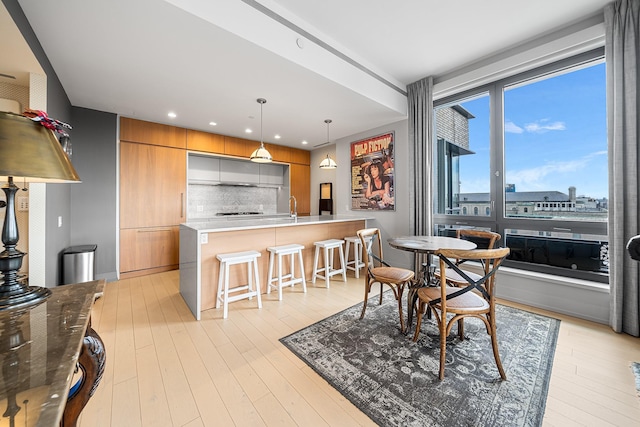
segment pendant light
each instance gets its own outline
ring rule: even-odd
[[[333,169],[337,168],[337,164],[334,160],[330,158],[329,154],[327,152],[327,155],[325,159],[323,159],[319,166],[322,169]],[[332,121],[331,119],[327,119],[324,121],[327,125],[327,143],[330,141],[329,136],[329,125]]]
[[[262,124],[263,120],[262,106],[267,102],[265,98],[258,98],[257,101],[260,105],[260,115],[261,119],[260,128],[260,147],[253,151],[250,157],[251,161],[259,163],[268,163],[272,162],[272,157],[268,150],[264,147],[263,138],[263,128]]]

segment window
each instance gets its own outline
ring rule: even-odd
[[[608,181],[605,67],[602,48],[467,92],[437,101],[434,106],[435,137],[433,178],[434,182],[434,222],[440,230],[449,227],[489,228],[503,235],[502,244],[512,248],[507,265],[604,282],[608,281],[607,239]]]

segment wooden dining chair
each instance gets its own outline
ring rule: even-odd
[[[509,247],[500,249],[454,250],[441,249],[434,254],[439,257],[440,271],[445,273],[440,274],[440,287],[424,287],[417,290],[418,300],[418,313],[416,329],[413,340],[418,340],[423,315],[428,308],[434,312],[438,326],[440,339],[440,357],[439,380],[444,379],[444,372],[446,356],[446,340],[451,331],[452,326],[457,322],[459,339],[464,340],[464,317],[475,317],[482,320],[491,339],[493,352],[498,370],[502,379],[506,381],[506,375],[501,363],[496,332],[495,306],[496,272],[510,251]],[[484,268],[484,275],[477,280],[472,278],[456,265],[455,259],[466,259],[480,262]],[[465,279],[467,286],[460,288],[447,286],[448,280],[447,273],[450,269]],[[448,314],[454,315],[448,320]]]
[[[490,231],[470,229],[457,229],[456,234],[457,238],[469,241],[474,243],[477,245],[477,249],[493,249],[496,243],[501,239],[501,235],[498,233]],[[466,280],[453,269],[447,268],[446,273],[447,283],[454,286],[465,286],[468,284]],[[482,276],[470,271],[464,268],[465,273],[475,280],[479,280]],[[459,266],[464,263],[467,259],[456,259],[455,264]],[[440,278],[440,273],[439,270],[434,273],[436,279]]]
[[[384,260],[382,246],[381,234],[379,228],[359,229],[356,234],[360,239],[363,249],[363,258],[366,270],[365,279],[365,293],[363,307],[361,314],[360,319],[364,317],[368,302],[368,297],[372,287],[376,283],[380,283],[380,299],[379,304],[382,304],[383,290],[383,285],[387,285],[393,290],[394,296],[398,303],[398,307],[401,330],[404,334],[405,328],[402,306],[402,297],[405,286],[410,283],[414,276],[414,272],[407,269],[391,266]]]

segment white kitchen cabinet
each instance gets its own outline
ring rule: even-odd
[[[246,184],[259,184],[260,180],[259,164],[253,162],[240,160],[220,159],[220,179],[221,183]]]
[[[259,164],[260,179],[259,184],[275,185],[284,185],[284,170],[285,166],[280,164]]]
[[[188,179],[189,183],[197,183],[220,182],[220,159],[215,157],[190,154],[188,160]]]

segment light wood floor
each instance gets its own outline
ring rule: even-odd
[[[283,301],[278,302],[276,292],[263,296],[263,310],[256,310],[254,301],[239,301],[231,304],[228,319],[222,320],[222,310],[207,310],[200,321],[195,321],[178,292],[179,272],[173,271],[108,283],[103,297],[96,302],[92,317],[93,325],[104,341],[107,353],[106,371],[98,389],[80,417],[81,427],[108,426],[311,426],[370,426],[375,424],[283,346],[277,339],[361,301],[363,296],[362,279],[349,278],[348,282],[332,281],[330,289],[310,284],[306,295],[297,287],[284,289]],[[530,309],[562,319],[544,420],[544,426],[640,426],[640,397],[636,396],[630,361],[640,361],[640,340],[613,332],[606,326]]]

